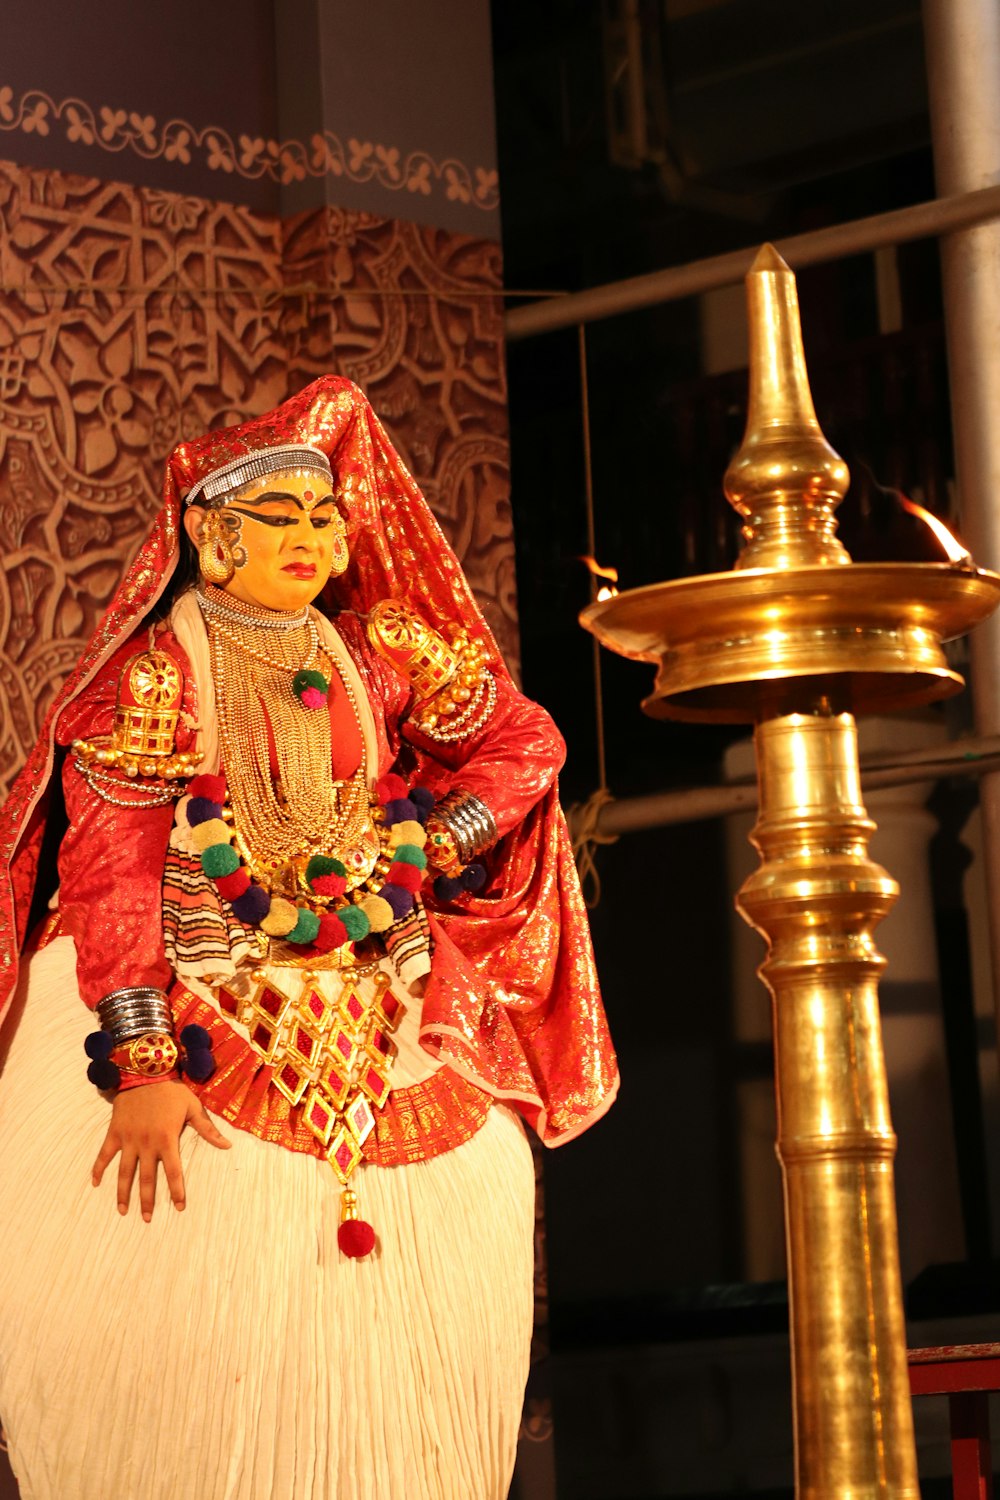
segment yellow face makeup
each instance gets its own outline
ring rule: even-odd
[[[344,571],[348,561],[346,527],[325,477],[306,471],[274,472],[227,497],[222,508],[222,517],[235,564],[231,579],[221,587],[239,600],[274,610],[294,611],[316,599],[330,577]]]

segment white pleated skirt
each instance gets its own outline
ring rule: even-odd
[[[160,1181],[153,1221],[144,1224],[135,1203],[125,1219],[116,1210],[116,1162],[96,1190],[90,1184],[91,1167],[107,1128],[110,1106],[86,1080],[82,1040],[94,1022],[75,994],[73,941],[60,937],[32,959],[0,1088],[0,1411],[23,1500],[503,1500],[509,1487],[528,1360],[532,1313],[533,1174],[530,1149],[517,1117],[496,1105],[477,1136],[450,1153],[409,1167],[361,1169],[357,1183],[363,1215],[376,1226],[380,1250],[362,1262],[344,1259],[337,1246],[340,1189],[328,1165],[219,1123],[233,1149],[218,1151],[189,1129],[180,1139],[188,1208],[175,1212]]]

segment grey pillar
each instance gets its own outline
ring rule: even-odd
[[[963,537],[980,565],[1000,569],[1000,220],[945,235],[941,249],[957,479]],[[996,0],[924,0],[924,20],[936,180],[939,196],[1000,184],[1000,6]],[[978,733],[986,735],[1000,734],[1000,615],[995,615],[971,636],[972,684]],[[994,1005],[1000,1032],[1000,772],[981,779]]]

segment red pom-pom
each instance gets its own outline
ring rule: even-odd
[[[393,800],[407,797],[407,786],[405,780],[395,773],[389,773],[377,781],[375,785],[375,793],[381,804]]]
[[[189,794],[193,797],[200,797],[218,803],[223,803],[226,795],[226,781],[224,776],[216,775],[202,774],[193,778],[187,788]]]
[[[338,1245],[344,1255],[351,1258],[363,1258],[371,1252],[375,1244],[375,1233],[373,1227],[364,1220],[352,1219],[341,1224],[338,1229]]]
[[[317,876],[310,881],[311,888],[316,894],[326,897],[336,897],[342,895],[346,887],[346,877],[333,873]]]
[[[386,878],[388,883],[395,884],[412,892],[417,892],[421,887],[424,877],[424,870],[414,865],[400,861],[396,861],[391,865]]]
[[[222,896],[227,900],[231,902],[243,894],[250,886],[250,874],[244,865],[228,875],[217,878],[214,883]]]
[[[322,952],[327,952],[350,941],[349,935],[341,919],[336,913],[330,912],[320,917],[318,931],[313,941],[313,947]]]

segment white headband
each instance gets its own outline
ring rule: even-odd
[[[271,473],[296,469],[321,474],[332,486],[333,478],[331,466],[327,455],[320,450],[306,445],[282,445],[250,453],[214,470],[193,486],[185,498],[185,503],[210,502],[219,496],[242,488],[248,484]]]

